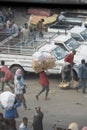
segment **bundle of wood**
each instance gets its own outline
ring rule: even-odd
[[[32,66],[35,72],[38,73],[42,71],[43,71],[43,68],[45,70],[53,68],[55,65],[55,60],[53,56],[51,56],[51,54],[47,52],[36,52],[33,54],[32,65]]]

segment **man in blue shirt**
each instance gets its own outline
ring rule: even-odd
[[[85,65],[85,60],[83,59],[82,58],[81,63],[79,66],[79,72],[78,70],[79,75],[79,79],[80,85],[77,87],[76,88],[77,92],[78,90],[78,89],[82,87],[82,93],[85,93],[86,91],[86,83],[87,73],[87,69]]]

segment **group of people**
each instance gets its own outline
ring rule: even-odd
[[[16,120],[14,119],[18,118],[18,114],[17,107],[19,107],[21,105],[19,101],[18,103],[18,100],[16,100],[12,109],[7,110],[6,109],[4,114],[0,113],[0,130],[30,130],[30,128],[34,127],[33,128],[33,130],[43,130],[43,119],[44,115],[43,112],[42,112],[40,107],[39,106],[35,107],[35,114],[34,114],[32,123],[29,127],[28,122],[28,118],[27,117],[23,117],[23,118],[20,124],[19,125],[18,129],[17,129]]]
[[[30,42],[31,41],[35,41],[36,39],[36,37],[38,37],[42,38],[43,36],[44,25],[43,22],[44,24],[44,19],[40,19],[36,24],[35,26],[29,25],[30,24],[26,22],[21,28],[21,26],[19,27],[17,23],[14,18],[15,17],[7,17],[7,13],[5,8],[1,10],[0,11],[0,18],[2,23],[2,27],[0,28],[0,32],[2,32],[6,34],[17,34],[18,38],[24,42],[26,44]],[[10,9],[7,11],[11,12]],[[32,42],[31,45],[33,44]]]
[[[79,85],[75,87],[75,89],[77,92],[79,88],[80,89],[82,86],[82,93],[86,93],[86,87],[87,83],[86,85],[87,77],[87,64],[85,60],[86,59],[81,59],[81,62],[78,67],[78,79],[75,79],[73,69],[75,63],[74,62],[74,55],[76,54],[76,50],[73,50],[72,53],[69,54],[65,57],[64,62],[65,62],[63,67],[62,70],[62,81],[70,82],[72,80],[77,80],[79,83]]]
[[[13,130],[17,130],[16,126],[16,122],[15,119],[19,117],[19,115],[17,111],[17,108],[21,106],[22,103],[25,109],[29,109],[27,107],[26,101],[24,95],[26,92],[27,85],[26,84],[23,77],[22,71],[19,69],[17,69],[14,76],[13,75],[9,68],[5,65],[5,61],[2,60],[1,63],[2,66],[0,70],[1,78],[0,77],[1,83],[1,91],[4,92],[4,88],[6,83],[10,88],[13,94],[14,92],[15,96],[15,101],[13,107],[10,109],[5,109],[3,107],[1,108],[4,109],[4,113],[4,115],[5,119],[9,121],[10,124],[13,128]],[[39,95],[46,90],[45,99],[46,100],[48,99],[49,85],[49,81],[47,75],[44,70],[44,68],[42,72],[40,72],[40,76],[39,83],[41,84],[42,88],[42,90],[36,95],[36,99],[39,100]],[[33,122],[32,127],[33,125],[33,130],[43,130],[43,123],[42,125],[43,114],[40,107],[35,107],[35,114],[33,118]],[[28,130],[28,128],[24,129],[20,128],[24,125],[22,123],[19,130]],[[11,82],[14,78],[13,84],[11,84],[10,80]],[[28,120],[24,118],[24,120],[26,122],[25,120]]]
[[[25,23],[23,28],[19,31],[19,36],[22,36],[22,40],[27,43],[29,41],[34,40],[35,41],[37,36],[42,38],[43,37],[43,33],[44,27],[43,25],[44,19],[42,19],[38,21],[35,27],[33,27],[30,25],[27,24],[29,23]]]
[[[17,69],[14,76],[7,66],[6,66],[4,61],[2,59],[1,64],[2,66],[0,70],[1,75],[2,75],[1,79],[2,85],[1,90],[3,93],[4,89],[4,84],[6,83],[10,88],[13,93],[15,93],[16,97],[15,102],[13,108],[9,110],[5,110],[4,117],[5,115],[5,119],[8,119],[10,123],[14,130],[17,130],[16,125],[15,118],[17,118],[19,116],[17,111],[17,107],[20,107],[22,103],[25,109],[27,109],[27,106],[26,101],[24,95],[26,92],[27,86],[24,80],[23,75],[20,69]],[[74,60],[74,56],[76,53],[75,49],[74,51],[73,49],[72,53],[68,54],[65,58],[64,60],[66,65],[64,67],[63,65],[62,74],[62,80],[69,82],[70,81],[73,79],[74,79],[73,74],[73,67],[75,63],[73,62]],[[76,87],[75,90],[78,91],[78,89],[82,87],[82,93],[85,93],[86,91],[86,87],[87,71],[87,64],[83,58],[81,61],[81,64],[79,65],[78,74],[78,78],[79,86]],[[39,82],[42,87],[42,90],[36,95],[36,99],[39,100],[39,96],[45,91],[46,91],[45,96],[45,100],[47,100],[48,99],[49,87],[48,71],[44,70],[44,67],[43,69],[39,74]],[[32,127],[33,125],[33,130],[43,130],[43,123],[42,125],[43,113],[41,111],[40,107],[35,107],[35,114],[33,118],[33,122]],[[19,130],[28,130],[28,128],[22,129],[22,126],[26,127],[28,127],[26,125],[24,126],[23,121],[22,123]],[[12,87],[9,81],[11,80],[12,82],[12,79],[14,79],[13,85]],[[28,122],[28,120],[25,116],[23,120],[24,122]],[[40,125],[41,123],[41,127]]]

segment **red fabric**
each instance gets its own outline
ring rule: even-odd
[[[73,59],[74,61],[74,55],[71,53],[67,55],[64,60],[65,62],[69,62],[72,66],[74,64]]]
[[[31,14],[43,16],[47,16],[48,17],[52,15],[52,11],[50,9],[46,9],[38,8],[39,9],[35,8],[30,8],[29,10],[28,8],[28,13]]]
[[[49,81],[47,76],[44,71],[42,72],[40,72],[39,77],[40,75],[39,82],[42,86],[48,86],[49,85]]]
[[[0,71],[4,72],[5,76],[4,75],[3,81],[7,81],[11,79],[13,75],[12,74],[12,73],[6,65],[2,66],[2,67]]]

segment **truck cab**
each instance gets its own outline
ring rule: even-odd
[[[83,43],[87,42],[87,28],[83,27],[76,26],[74,27],[70,30],[70,32],[71,36],[76,40],[81,42],[85,42]]]

